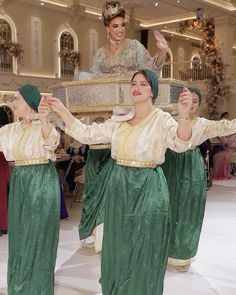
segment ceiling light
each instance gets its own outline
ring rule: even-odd
[[[159,3],[158,2],[157,0],[150,0],[151,4],[152,4],[156,7],[157,7]]]
[[[56,2],[58,1],[49,0],[45,0],[42,2],[46,3],[58,6],[67,8],[68,6],[68,5],[60,3]]]

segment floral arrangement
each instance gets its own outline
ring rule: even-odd
[[[72,50],[67,48],[63,48],[59,53],[60,58],[63,60],[72,64],[74,68],[79,67],[80,65],[81,60],[81,56],[79,52],[77,51]]]
[[[9,55],[14,57],[17,58],[17,59],[20,63],[22,59],[23,49],[23,48],[21,44],[14,41],[6,40],[0,37],[0,54],[9,54]]]
[[[188,20],[180,24],[179,32],[184,33],[187,29],[199,34],[201,38],[200,45],[199,53],[202,59],[205,63],[211,70],[211,78],[207,81],[208,91],[206,98],[206,107],[207,105],[206,114],[210,119],[219,119],[220,109],[222,106],[227,95],[230,91],[230,87],[226,84],[225,75],[225,71],[226,65],[223,63],[221,55],[221,49],[219,45],[215,39],[215,27],[213,19],[196,19],[192,20]]]

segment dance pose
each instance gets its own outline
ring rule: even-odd
[[[102,295],[154,295],[161,295],[163,291],[163,283],[168,254],[170,227],[170,216],[169,195],[165,177],[159,165],[164,162],[164,155],[167,147],[173,149],[178,152],[182,152],[188,149],[191,135],[191,123],[186,119],[192,106],[191,92],[181,93],[178,105],[180,116],[178,124],[169,114],[153,106],[158,94],[158,83],[156,73],[150,70],[146,69],[136,72],[132,78],[130,93],[134,106],[134,110],[123,116],[115,116],[101,124],[86,125],[75,119],[58,98],[47,98],[51,108],[60,115],[66,126],[65,132],[80,142],[89,144],[104,143],[111,143],[112,169],[103,184],[106,198],[104,221],[104,229],[101,272]],[[91,218],[96,218],[96,208]]]
[[[143,68],[149,68],[159,73],[163,66],[168,46],[162,34],[154,30],[157,54],[152,58],[149,53],[139,41],[125,38],[126,27],[125,20],[125,11],[119,1],[107,1],[104,6],[102,15],[108,38],[108,43],[103,47],[98,50],[94,58],[91,70],[92,74],[101,75],[106,74],[110,76],[115,75],[119,75],[123,77],[126,75],[131,76],[133,72]],[[92,208],[97,206],[94,195],[101,194],[105,202],[104,194],[105,194],[103,183],[110,174],[112,164],[111,157],[110,145],[101,145],[99,142],[99,145],[90,145],[90,148],[85,169],[85,185],[83,199],[83,212],[81,221],[79,226],[80,238],[85,239],[91,235],[95,227],[103,222],[103,218],[102,209],[94,224],[91,224],[91,214],[93,214]],[[101,251],[102,247],[100,241],[102,241],[102,225],[94,231],[96,237],[95,250],[97,252]],[[104,203],[99,205],[104,209]]]
[[[44,101],[36,87],[30,84],[26,84],[19,88],[15,95],[12,105],[15,116],[23,120],[3,126],[0,130],[0,148],[5,156],[7,161],[14,161],[15,165],[14,169],[11,175],[9,199],[8,223],[9,243],[8,274],[8,295],[54,295],[54,270],[57,250],[59,229],[60,191],[58,174],[52,161],[56,161],[54,151],[59,143],[59,134],[51,125],[47,118],[49,110],[48,106],[44,103],[39,113],[40,120],[30,120],[38,110],[40,100]]]
[[[162,166],[168,184],[170,195],[172,226],[168,264],[178,267],[180,271],[187,271],[191,263],[197,252],[203,220],[205,210],[206,194],[206,189],[207,181],[204,160],[197,146],[208,139],[213,137],[227,135],[235,133],[236,129],[236,120],[229,121],[225,120],[218,121],[208,120],[197,116],[197,112],[201,103],[202,97],[200,90],[197,88],[189,88],[192,94],[193,106],[189,118],[185,118],[191,123],[193,132],[190,150],[183,153],[176,153],[170,150],[167,150],[165,163]]]

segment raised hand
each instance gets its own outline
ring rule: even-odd
[[[39,117],[42,122],[44,122],[48,121],[48,116],[50,112],[50,107],[46,97],[44,96],[42,96],[38,109]]]
[[[73,123],[75,119],[75,118],[62,102],[57,98],[53,97],[47,97],[47,100],[51,108],[54,112],[58,113],[61,118],[64,122],[67,127],[70,128]]]
[[[193,106],[192,97],[192,93],[186,88],[184,88],[184,90],[180,95],[178,102],[178,104],[179,118],[184,119],[189,119],[190,116],[190,112]]]
[[[47,96],[47,100],[48,104],[53,111],[57,113],[61,116],[66,113],[70,112],[69,111],[59,99],[55,97],[49,96]]]
[[[167,51],[168,47],[167,43],[164,37],[159,31],[155,30],[153,31],[156,43],[156,46],[158,50],[163,51]]]

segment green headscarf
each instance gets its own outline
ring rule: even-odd
[[[154,105],[156,99],[158,96],[159,91],[158,80],[157,74],[153,71],[149,69],[140,69],[140,70],[136,72],[133,76],[131,80],[132,81],[134,77],[138,74],[142,74],[148,82],[151,88],[153,96],[152,97],[152,101]]]
[[[21,86],[18,90],[26,102],[31,108],[37,112],[38,112],[38,107],[41,99],[41,95],[38,89],[38,88],[33,85],[29,84],[24,84],[26,85]]]

